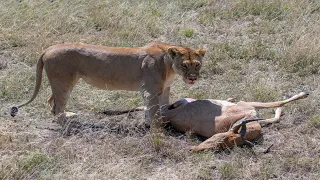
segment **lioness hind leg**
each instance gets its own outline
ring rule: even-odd
[[[58,120],[56,122],[62,126],[64,126],[68,120],[71,115],[72,117],[72,114],[66,113],[65,110],[68,99],[73,87],[71,86],[67,86],[63,88],[59,88],[59,90],[55,92],[56,88],[52,87],[53,95],[53,105],[51,110],[52,114],[57,115]]]
[[[69,92],[68,94],[61,94],[57,93],[52,96],[54,96],[53,105],[51,110],[52,114],[57,115],[61,113],[65,113],[64,112],[67,102],[69,96]]]
[[[50,106],[52,109],[52,111],[54,111],[53,107],[54,105],[54,101],[53,94],[48,100],[48,102]],[[71,112],[65,112],[66,117],[72,117],[76,115],[75,113]]]
[[[79,78],[77,78],[76,74],[61,74],[57,77],[58,76],[53,76],[52,77],[50,73],[46,73],[48,74],[48,78],[52,89],[52,96],[48,101],[52,108],[51,112],[55,115],[57,115],[64,112],[70,93],[71,93],[74,86],[77,82]]]

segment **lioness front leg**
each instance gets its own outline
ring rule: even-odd
[[[160,128],[162,123],[161,124],[159,109],[159,98],[157,93],[153,93],[147,90],[143,89],[141,92],[143,98],[146,106],[147,106],[146,112],[146,119],[150,124],[152,129],[153,128]]]
[[[169,104],[170,87],[169,87],[165,88],[165,89],[159,97],[159,100],[160,106],[167,105]]]

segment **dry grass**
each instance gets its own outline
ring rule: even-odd
[[[0,2],[0,179],[272,179],[317,179],[320,175],[320,131],[319,106],[320,96],[320,2],[315,0],[232,0],[228,1],[210,0],[147,1],[111,0],[107,1],[35,0],[8,0]],[[33,91],[35,76],[34,64],[42,50],[56,43],[69,42],[80,42],[113,46],[141,46],[151,41],[163,41],[197,48],[204,46],[208,48],[200,82],[191,88],[184,85],[180,79],[176,79],[171,96],[171,101],[184,97],[225,99],[231,97],[241,100],[268,101],[282,99],[301,91],[308,91],[312,94],[308,99],[290,104],[285,109],[286,113],[279,124],[274,124],[263,129],[264,141],[254,147],[253,151],[243,148],[236,148],[230,152],[215,153],[210,151],[199,153],[192,153],[187,150],[188,145],[199,143],[192,135],[168,131],[158,134],[149,133],[144,123],[143,113],[111,117],[107,117],[94,113],[105,108],[114,109],[137,106],[143,104],[138,93],[119,91],[108,92],[96,89],[81,81],[75,88],[68,105],[68,110],[78,113],[77,120],[85,124],[101,124],[104,128],[87,128],[74,135],[66,137],[60,132],[60,127],[51,122],[53,119],[46,101],[51,92],[46,78],[36,101],[22,109],[16,118],[9,117],[8,108],[13,105],[29,98]],[[261,152],[272,144],[271,152],[266,155]],[[262,116],[270,116],[271,111],[262,111]]]

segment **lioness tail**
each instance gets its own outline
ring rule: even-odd
[[[27,102],[15,107],[15,106],[10,109],[10,114],[12,117],[16,116],[17,112],[18,114],[18,109],[21,107],[26,105],[32,102],[36,97],[39,91],[42,79],[42,74],[44,63],[43,64],[43,59],[42,59],[44,54],[42,54],[37,63],[36,76],[36,83],[33,95],[29,101],[27,101]]]
[[[141,106],[139,107],[127,110],[104,110],[102,113],[108,116],[120,115],[122,114],[138,111],[145,111],[146,109],[146,107],[145,106]]]

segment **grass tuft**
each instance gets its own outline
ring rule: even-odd
[[[320,127],[320,115],[319,114],[315,114],[311,116],[308,122],[308,124],[314,127],[319,129]]]
[[[49,170],[52,166],[49,164],[53,162],[52,161],[48,156],[42,153],[32,153],[21,157],[17,157],[15,161],[10,163],[6,165],[8,166],[2,166],[0,169],[0,177],[6,179],[16,179],[35,178],[41,175],[39,174]]]
[[[185,29],[187,30],[183,30],[182,32],[184,36],[189,38],[193,36],[194,36],[195,31],[193,30],[195,29]]]
[[[227,180],[235,179],[237,177],[237,173],[236,169],[238,168],[234,167],[234,166],[232,162],[227,162],[225,163],[221,166],[219,170],[220,170],[222,180],[223,179],[229,179]]]
[[[256,101],[265,102],[269,102],[276,101],[278,98],[279,100],[279,94],[278,90],[271,87],[261,82],[260,83],[252,84],[249,86],[249,90],[253,100]]]

